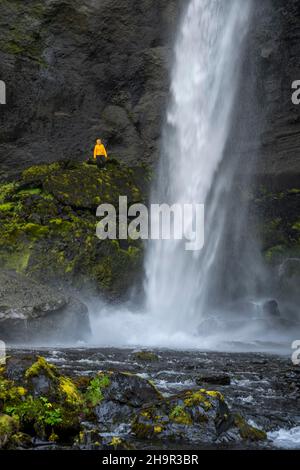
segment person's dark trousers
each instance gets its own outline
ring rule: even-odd
[[[105,156],[97,156],[96,159],[96,163],[98,168],[100,169],[104,168],[106,163],[106,159]]]

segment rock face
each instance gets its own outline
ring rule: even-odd
[[[256,173],[263,180],[274,188],[281,189],[290,188],[299,185],[300,161],[300,107],[292,103],[292,83],[300,78],[298,63],[300,52],[300,32],[299,28],[300,6],[298,0],[292,0],[288,2],[281,0],[268,0],[267,2],[256,2],[256,23],[262,26],[255,33],[255,22],[252,31],[252,41],[258,45],[255,52],[258,73],[257,80],[258,97],[265,120],[261,137],[261,148]],[[257,21],[259,16],[264,19]]]
[[[182,0],[153,1],[149,0],[132,0],[126,3],[115,0],[106,0],[99,2],[92,0],[56,0],[21,2],[15,0],[1,3],[0,48],[0,76],[7,84],[7,106],[1,108],[1,171],[10,175],[31,164],[67,158],[81,160],[91,154],[95,139],[101,136],[108,147],[110,155],[131,162],[155,160],[157,152],[168,87],[168,63],[170,56],[171,37],[175,30]]]
[[[89,332],[89,320],[87,308],[79,300],[67,298],[59,292],[29,279],[23,275],[12,272],[0,271],[0,335],[1,339],[9,343],[33,343],[37,341],[41,344],[53,341],[66,343],[74,341],[87,339]]]
[[[17,172],[25,166],[39,162],[48,162],[63,158],[81,159],[91,153],[94,140],[102,135],[112,155],[127,161],[156,161],[168,89],[170,64],[177,25],[186,1],[180,0],[154,1],[148,0],[132,0],[126,3],[115,0],[96,2],[92,0],[56,0],[21,2],[14,0],[1,2],[0,44],[0,78],[7,83],[7,105],[1,108],[1,171],[3,176]],[[256,105],[259,109],[261,117],[248,115],[248,139],[245,135],[245,159],[248,151],[259,153],[256,173],[265,179],[289,183],[299,177],[300,163],[299,157],[300,131],[299,108],[291,103],[291,81],[299,80],[297,62],[299,55],[299,24],[300,8],[298,0],[267,0],[263,2],[254,0],[254,16],[249,36],[249,45],[242,80],[241,104],[250,87],[254,87]],[[253,130],[258,118],[262,135]],[[241,112],[248,111],[241,105]]]
[[[111,203],[117,210],[119,203],[119,195],[127,196],[128,205],[145,201],[150,174],[145,166],[127,167],[111,160],[104,171],[99,171],[95,165],[79,164],[64,162],[30,167],[25,170],[19,180],[13,183],[0,185],[0,259],[2,267],[24,273],[44,282],[72,284],[79,288],[94,286],[109,298],[122,297],[141,275],[143,250],[141,240],[99,240],[96,235],[96,227],[101,218],[96,218],[96,209],[102,203]],[[76,192],[74,188],[81,188]]]

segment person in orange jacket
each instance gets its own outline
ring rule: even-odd
[[[100,139],[97,139],[96,144],[94,148],[94,158],[98,167],[99,168],[103,168],[108,158],[107,152],[104,145]]]

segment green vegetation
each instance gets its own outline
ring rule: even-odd
[[[108,375],[104,375],[102,374],[92,379],[86,391],[85,396],[86,403],[90,406],[94,407],[98,405],[103,399],[103,395],[102,390],[110,385],[110,379]]]
[[[237,414],[235,415],[234,416],[234,420],[235,424],[239,430],[240,434],[243,439],[255,441],[263,440],[267,439],[267,436],[265,432],[249,425],[241,415]]]
[[[41,355],[24,373],[24,381],[26,388],[18,386],[12,381],[5,377],[5,368],[2,368],[0,375],[0,408],[4,414],[0,416],[0,445],[4,446],[9,442],[19,442],[22,435],[16,436],[17,431],[28,433],[50,441],[64,442],[76,436],[80,431],[80,425],[81,419],[87,419],[94,420],[94,408],[103,398],[102,391],[110,385],[109,374],[101,373],[87,382],[82,392],[72,379],[61,374],[55,366],[47,362]],[[43,384],[43,393],[39,393],[39,383]],[[8,432],[8,427],[14,424],[12,432]],[[4,436],[9,437],[4,442]]]
[[[289,257],[300,257],[299,215],[298,209],[299,205],[300,190],[297,188],[289,189],[279,192],[271,192],[262,186],[255,200],[256,211],[259,215],[260,223],[257,228],[259,236],[262,242],[262,249],[264,257],[269,264],[275,266],[281,263],[285,259]]]
[[[193,424],[193,421],[189,413],[186,411],[184,406],[176,405],[178,406],[174,407],[170,414],[170,420],[171,420],[178,424],[191,425]]]
[[[50,281],[59,279],[80,287],[86,280],[111,298],[121,297],[138,278],[142,268],[143,248],[141,241],[130,240],[122,242],[107,240],[100,241],[96,236],[96,226],[99,221],[96,217],[96,209],[100,202],[111,203],[117,206],[119,195],[127,195],[129,205],[136,201],[145,202],[142,195],[147,192],[148,174],[144,167],[131,168],[115,163],[108,165],[106,172],[100,172],[95,166],[71,162],[58,162],[48,165],[36,165],[25,170],[17,183],[0,184],[0,262],[3,267],[27,274],[34,278]]]
[[[3,19],[6,20],[10,27],[5,29],[5,37],[0,34],[0,50],[13,55],[26,57],[31,59],[43,66],[46,65],[42,55],[44,46],[43,35],[43,16],[46,10],[44,2],[36,0],[27,3],[14,0],[10,1],[6,0],[1,0],[1,8]]]
[[[53,365],[47,362],[45,358],[39,356],[36,361],[25,373],[25,378],[28,379],[39,376],[41,374],[46,375],[49,379],[53,380],[57,380],[58,373],[57,368]]]
[[[133,355],[136,359],[140,361],[151,362],[155,362],[159,360],[159,359],[158,355],[150,351],[138,351],[134,353],[133,354]]]

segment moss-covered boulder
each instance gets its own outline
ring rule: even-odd
[[[183,441],[198,444],[212,443],[216,441],[225,442],[232,440],[237,442],[242,439],[257,440],[262,440],[266,439],[266,434],[252,427],[240,416],[236,417],[230,411],[223,397],[220,392],[203,390],[191,390],[185,391],[175,396],[172,396],[151,404],[145,405],[132,422],[132,431],[138,438],[143,439],[173,441]]]
[[[159,356],[155,353],[151,351],[141,350],[142,351],[137,351],[132,354],[134,358],[138,361],[145,362],[155,362],[159,361]]]
[[[112,371],[102,371],[92,377],[76,375],[72,377],[64,375],[60,369],[40,356],[35,359],[24,358],[23,371],[18,363],[9,361],[0,371],[0,445],[11,448],[21,448],[32,447],[32,440],[37,437],[49,443],[63,444],[76,449],[129,449],[136,446],[137,442],[145,448],[150,443],[160,446],[174,442],[199,445],[245,441],[264,441],[267,435],[262,431],[250,426],[242,416],[231,412],[221,392],[202,389],[185,390],[174,396],[163,396],[150,381],[131,373]],[[11,370],[14,364],[18,367],[17,380],[12,380]]]
[[[69,442],[77,435],[80,430],[80,423],[81,417],[84,412],[84,398],[72,379],[61,374],[55,366],[50,364],[42,357],[38,357],[36,361],[24,372],[23,379],[23,387],[17,386],[14,382],[7,379],[4,371],[0,377],[0,398],[2,411],[12,419],[20,424],[18,428],[21,432],[51,441]]]
[[[119,196],[127,196],[129,205],[136,202],[145,202],[150,175],[145,165],[131,168],[111,161],[102,172],[95,165],[61,162],[48,165],[39,165],[26,169],[19,180],[0,185],[0,262],[2,267],[26,274],[45,282],[65,282],[81,288],[88,280],[90,285],[95,286],[108,297],[114,298],[122,296],[136,280],[140,279],[140,273],[142,268],[143,246],[140,241],[126,240],[122,241],[112,240],[99,240],[96,235],[96,225],[101,220],[96,218],[96,209],[100,203],[111,203],[118,209]]]
[[[95,412],[98,422],[104,429],[109,430],[116,427],[125,422],[129,423],[140,407],[145,403],[161,400],[162,396],[151,382],[134,374],[126,372],[111,372],[107,374],[101,375],[93,381],[98,380],[103,385],[96,389],[101,390],[101,398],[95,408]]]

